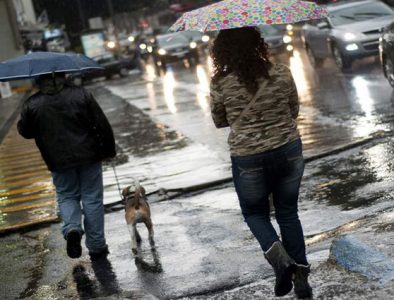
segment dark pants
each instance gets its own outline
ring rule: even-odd
[[[232,157],[232,167],[234,184],[240,202],[241,210],[247,224],[265,252],[271,247],[274,242],[280,240],[270,221],[270,214],[269,195],[272,194],[275,211],[275,216],[280,228],[283,245],[290,256],[299,264],[307,264],[304,239],[302,227],[298,215],[298,204],[297,206],[300,185],[304,169],[304,161],[302,153],[302,141],[298,139],[274,150],[254,155]]]

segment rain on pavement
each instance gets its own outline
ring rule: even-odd
[[[217,130],[211,120],[209,110],[209,80],[212,69],[209,57],[207,61],[194,67],[184,68],[178,64],[169,69],[165,74],[157,75],[152,65],[147,64],[145,75],[103,83],[95,83],[96,87],[91,89],[109,117],[116,133],[119,155],[117,164],[121,185],[130,184],[135,176],[142,179],[152,192],[162,188],[175,189],[222,179],[229,176],[229,157],[226,140],[229,129]],[[377,64],[370,60],[364,60],[356,63],[352,73],[344,74],[338,72],[332,61],[327,61],[325,69],[313,70],[308,61],[302,48],[299,45],[290,61],[285,61],[291,69],[300,95],[300,105],[299,127],[303,140],[305,155],[311,156],[371,137],[378,133],[389,133],[392,128],[394,95]],[[3,217],[7,213],[8,218],[2,217],[3,226],[9,227],[11,212],[20,209],[31,218],[43,222],[56,219],[53,193],[48,196],[45,191],[43,196],[38,193],[32,198],[21,198],[27,200],[44,199],[41,204],[28,202],[14,208],[8,207],[11,202],[2,202]],[[107,186],[105,197],[106,204],[119,201],[119,194],[116,187],[113,171],[109,168],[105,174],[105,182]],[[52,204],[51,212],[46,211],[43,215],[36,214],[36,206]],[[30,189],[36,189],[42,178],[36,178],[29,182],[18,182],[13,184],[30,184]],[[30,219],[26,225],[33,223]]]
[[[56,208],[55,194],[50,175],[33,140],[25,140],[18,134],[15,123],[0,145],[0,233],[39,223],[51,222],[58,220]]]
[[[328,255],[328,243],[317,245],[314,240],[344,224],[359,226],[358,218],[391,206],[390,201],[394,193],[392,179],[393,139],[389,136],[393,125],[393,91],[384,78],[378,65],[369,59],[356,63],[353,72],[348,74],[339,73],[331,61],[326,62],[326,68],[317,71],[311,68],[302,49],[298,47],[289,63],[297,85],[301,103],[299,125],[307,157],[373,137],[382,141],[354,147],[335,156],[312,162],[307,165],[301,194],[300,210],[308,245],[308,256],[313,265],[326,260]],[[207,191],[152,205],[152,213],[155,226],[157,250],[151,251],[144,241],[141,247],[141,257],[132,258],[123,212],[108,213],[106,219],[111,265],[106,267],[106,278],[98,278],[104,291],[94,291],[98,284],[92,279],[95,269],[84,259],[74,266],[72,276],[77,285],[77,292],[83,299],[92,295],[103,296],[114,290],[144,289],[160,298],[206,299],[208,293],[212,299],[226,299],[218,291],[228,290],[228,299],[247,299],[271,296],[272,271],[264,261],[261,251],[241,218],[233,185],[229,183]],[[226,143],[228,129],[217,130],[211,121],[208,104],[210,64],[209,60],[193,69],[174,64],[166,74],[156,75],[151,65],[147,65],[145,74],[105,82],[98,82],[88,87],[94,94],[107,115],[115,131],[119,155],[115,163],[121,187],[132,183],[134,177],[139,177],[148,193],[162,189],[175,189],[206,183],[230,176],[229,154]],[[341,270],[324,269],[311,280],[321,288],[316,293],[337,295],[345,285],[339,286],[341,280],[356,283],[355,292],[363,300],[363,280],[354,275],[345,274]],[[111,164],[105,163],[105,200],[107,204],[120,200]],[[328,273],[335,273],[337,284],[321,284]],[[53,188],[48,185],[49,191],[53,200]],[[47,172],[44,183],[51,178]],[[15,127],[11,133],[16,140]],[[146,237],[146,231],[142,228],[142,236]]]
[[[173,151],[174,155],[161,153],[150,158],[155,162],[148,166],[145,159],[132,152],[129,163],[120,168],[120,182],[126,184],[131,179],[128,174],[133,173],[147,178],[146,184],[154,190],[161,188],[178,188],[193,184],[223,178],[223,172],[229,176],[229,155],[226,141],[229,129],[216,130],[209,114],[209,78],[212,70],[209,57],[207,62],[188,69],[175,65],[159,78],[151,65],[146,65],[146,75],[136,80],[123,80],[106,83],[106,87],[116,96],[126,100],[130,104],[140,109],[158,123],[173,130],[193,141],[186,146],[188,168],[195,168],[194,172],[186,174],[179,170],[175,171],[179,164],[163,163],[170,157],[177,156],[182,160],[182,151]],[[325,68],[313,70],[308,61],[302,48],[298,47],[289,62],[285,61],[290,67],[296,82],[300,98],[300,106],[299,127],[303,140],[305,156],[310,157],[384,134],[390,134],[393,128],[394,110],[394,94],[384,77],[379,65],[368,59],[355,63],[354,72],[347,74],[340,73],[331,61],[327,61]],[[217,169],[210,164],[205,173],[197,172],[206,166],[202,155],[207,155],[209,150],[209,160],[217,160]],[[106,176],[109,184],[114,185],[112,171],[107,171]],[[116,193],[107,191],[106,201],[111,202]],[[119,135],[131,134],[119,130]],[[135,139],[130,139],[129,144],[135,143]]]

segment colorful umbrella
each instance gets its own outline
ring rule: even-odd
[[[206,6],[183,14],[169,30],[174,31],[214,31],[234,28],[249,27],[271,24],[288,24],[313,19],[319,19],[327,16],[327,10],[311,2],[295,0],[223,0],[223,1]]]

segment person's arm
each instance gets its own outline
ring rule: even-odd
[[[20,135],[25,138],[27,139],[31,139],[35,138],[35,136],[33,128],[33,123],[32,125],[30,121],[31,117],[31,114],[27,103],[26,101],[23,105],[21,113],[20,119],[17,124],[17,128]]]
[[[211,83],[210,92],[210,105],[212,118],[214,123],[217,128],[222,128],[230,126],[227,120],[227,119],[225,107],[223,101],[223,95],[216,85],[212,84]]]
[[[99,137],[102,144],[101,146],[103,151],[103,158],[111,158],[116,156],[116,151],[115,140],[112,128],[107,118],[101,108],[98,104],[93,95],[85,91],[88,103],[88,107],[90,111],[92,125],[94,130]]]
[[[287,68],[288,73],[289,83],[289,103],[291,114],[293,119],[297,119],[299,112],[299,99],[297,91],[297,88],[290,70],[288,69]]]

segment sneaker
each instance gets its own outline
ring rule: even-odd
[[[108,246],[104,246],[106,247],[101,250],[102,251],[96,252],[89,252],[90,259],[93,261],[95,261],[106,258],[109,253]]]
[[[81,234],[77,231],[73,230],[68,233],[66,238],[67,242],[67,253],[70,258],[77,258],[81,257],[82,252],[81,241]]]

